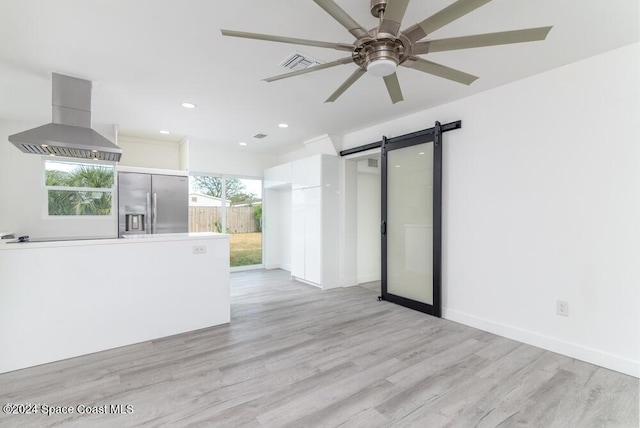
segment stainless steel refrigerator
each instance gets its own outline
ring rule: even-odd
[[[167,175],[124,172],[118,172],[118,202],[119,224],[119,238],[126,235],[172,233],[188,232],[188,177]]]

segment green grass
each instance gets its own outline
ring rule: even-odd
[[[232,267],[252,265],[262,263],[262,234],[258,232],[259,233],[242,233],[232,234],[230,240],[230,266]]]

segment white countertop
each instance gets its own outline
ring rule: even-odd
[[[122,239],[141,239],[164,240],[198,239],[219,239],[228,238],[231,236],[228,234],[217,233],[211,232],[200,232],[198,233],[179,233],[157,234],[147,234],[127,235]]]
[[[76,246],[111,245],[143,244],[149,243],[175,241],[196,240],[225,239],[229,239],[231,235],[211,232],[202,232],[200,233],[180,233],[160,234],[138,235],[130,235],[123,239],[114,238],[78,239],[69,238],[71,239],[60,238],[60,240],[55,240],[43,242],[7,243],[0,245],[0,250],[21,250],[35,248],[52,248]]]

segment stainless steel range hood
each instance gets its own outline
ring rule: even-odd
[[[9,141],[22,151],[26,153],[98,160],[119,161],[123,150],[91,128],[91,95],[92,81],[52,73],[53,79],[52,103],[53,111],[53,119],[51,123],[9,136]]]

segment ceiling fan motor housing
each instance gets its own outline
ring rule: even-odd
[[[387,0],[371,0],[371,13],[374,17],[379,18],[381,13],[382,11],[383,13],[386,8],[387,2]]]
[[[364,58],[364,64],[365,68],[369,69],[369,65],[373,62],[381,60],[391,61],[397,66],[400,61],[399,45],[395,42],[384,40],[380,40],[371,43],[364,46],[363,50]]]
[[[393,65],[394,68],[406,61],[411,54],[411,43],[401,32],[397,38],[392,39],[386,38],[380,38],[364,40],[360,40],[351,57],[355,63],[368,71],[372,74],[380,76],[384,76],[388,74],[379,74],[370,67],[371,63],[386,64],[389,68]]]

